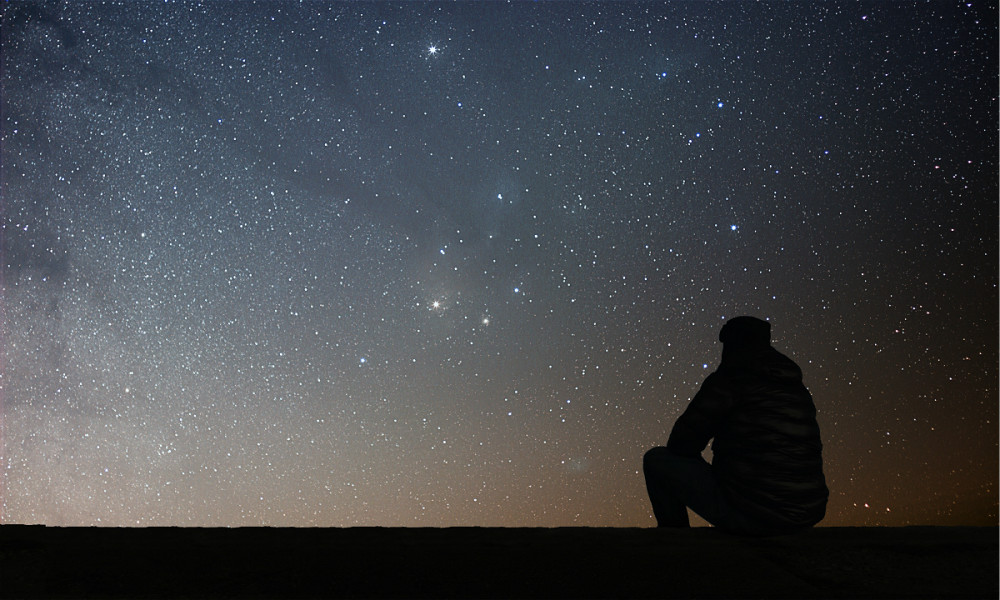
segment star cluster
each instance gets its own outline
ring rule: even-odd
[[[644,450],[664,443],[673,422],[719,359],[718,329],[730,317],[748,313],[771,320],[774,345],[800,363],[818,408],[831,496],[827,525],[997,524],[997,9],[987,3],[361,3],[285,2],[37,3],[7,2],[2,7],[2,362],[0,366],[0,522],[60,525],[341,526],[652,526],[640,466]]]

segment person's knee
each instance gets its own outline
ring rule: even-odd
[[[645,452],[643,459],[643,465],[645,470],[648,470],[651,466],[664,463],[670,460],[673,455],[666,447],[655,447]]]

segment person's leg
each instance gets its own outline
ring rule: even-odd
[[[643,467],[647,490],[658,527],[690,527],[687,509],[687,500],[690,494],[686,488],[699,484],[705,477],[700,471],[706,471],[710,477],[710,465],[700,458],[685,458],[677,456],[664,447],[655,447],[644,454]]]
[[[731,532],[755,535],[764,533],[760,526],[731,507],[718,484],[710,464],[700,457],[683,457],[674,454],[663,446],[649,450],[644,457],[644,472],[648,491],[655,516],[660,527],[689,527],[687,506],[714,526]]]

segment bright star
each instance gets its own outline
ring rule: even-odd
[[[438,51],[437,47],[433,45],[432,45],[428,47],[428,53],[431,55],[436,55]]]

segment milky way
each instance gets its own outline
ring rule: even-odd
[[[798,362],[818,407],[831,500],[825,525],[996,524],[998,456],[997,197],[997,8],[983,3],[445,3],[205,2],[5,3],[2,10],[2,522],[60,525],[337,526],[653,526],[640,468],[644,450],[665,443],[671,425],[719,359],[718,330],[727,318],[747,313],[771,320],[774,346]]]

